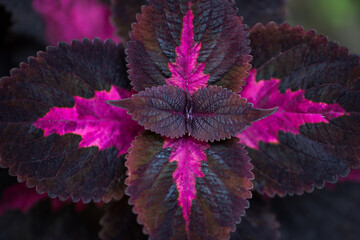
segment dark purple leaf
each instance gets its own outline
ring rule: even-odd
[[[100,229],[99,221],[102,211],[93,205],[88,205],[85,209],[80,212],[75,209],[73,204],[67,204],[60,210],[56,212],[52,211],[50,201],[46,200],[41,202],[27,213],[23,213],[20,211],[8,211],[0,217],[0,239],[13,240],[21,239],[34,240],[60,239],[73,240],[83,239],[90,240],[98,240],[98,232]]]
[[[146,132],[135,140],[128,156],[127,166],[129,170],[129,176],[126,181],[128,185],[127,192],[130,196],[130,204],[134,204],[134,212],[139,214],[138,221],[144,225],[144,230],[153,239],[228,239],[230,231],[234,231],[235,225],[248,207],[247,199],[251,197],[250,191],[252,175],[250,171],[252,167],[242,145],[238,143],[238,139],[234,138],[230,140],[212,143],[200,142],[191,137],[184,137],[177,139],[164,139],[158,135]]]
[[[253,122],[272,114],[276,111],[276,108],[265,110],[252,108],[252,104],[246,103],[246,99],[222,87],[212,86],[200,89],[191,95],[180,88],[172,85],[162,85],[164,86],[150,88],[135,95],[130,99],[126,99],[118,101],[109,101],[110,104],[118,107],[127,109],[132,116],[137,121],[147,129],[170,138],[177,138],[183,136],[187,133],[197,139],[203,141],[223,140],[231,137],[243,130]]]
[[[228,90],[221,87],[211,86],[212,87],[203,88],[194,93],[191,97],[192,99],[192,116],[190,116],[191,121],[188,120],[187,125],[189,134],[202,141],[210,141],[227,139],[239,132],[250,126],[252,122],[257,121],[270,115],[276,111],[276,107],[271,109],[261,109],[253,108],[251,103],[247,103],[245,98],[242,98],[238,95]]]
[[[317,239],[336,240],[340,239],[353,240],[358,240],[360,233],[360,200],[360,184],[356,183],[346,183],[337,185],[335,190],[318,190],[311,194],[306,194],[302,196],[297,196],[289,198],[276,198],[273,202],[273,210],[281,224],[280,228],[282,239],[301,240],[313,240]]]
[[[102,225],[102,229],[99,234],[100,238],[103,240],[146,240],[147,236],[142,232],[142,227],[137,223],[136,216],[132,211],[132,207],[128,203],[128,197],[124,196],[120,201],[110,203],[106,210],[105,215],[101,218],[100,223]]]
[[[286,4],[287,0],[235,0],[236,7],[239,9],[239,16],[242,16],[244,19],[244,23],[250,26],[252,26],[258,23],[266,24],[272,20],[278,24],[283,23],[285,18],[286,12]]]
[[[213,84],[222,86],[234,91],[239,91],[244,84],[244,80],[250,67],[248,63],[252,58],[248,55],[250,51],[248,47],[249,41],[247,40],[248,32],[245,26],[241,24],[243,18],[236,16],[237,12],[231,1],[214,0],[198,1],[159,1],[151,0],[150,5],[142,9],[142,14],[137,16],[137,24],[134,24],[127,50],[130,78],[135,91],[141,91],[149,87],[162,85],[166,83],[175,85],[189,90],[190,94],[202,87]]]
[[[0,166],[10,168],[10,175],[16,175],[20,181],[27,181],[27,185],[31,187],[35,186],[39,193],[47,192],[50,197],[58,197],[63,200],[71,196],[74,201],[81,200],[85,202],[102,200],[108,201],[112,198],[118,199],[122,197],[124,189],[123,180],[125,176],[124,157],[120,155],[125,153],[133,138],[137,135],[140,128],[125,112],[106,104],[105,101],[131,96],[129,91],[125,90],[129,85],[125,69],[123,45],[115,45],[110,39],[104,43],[98,38],[92,42],[84,38],[83,42],[73,41],[70,46],[64,43],[59,43],[58,48],[52,47],[47,48],[47,52],[39,52],[36,58],[30,56],[28,64],[22,63],[19,69],[13,69],[10,77],[4,77],[0,81]]]
[[[262,200],[260,196],[255,195],[250,201],[250,208],[246,210],[246,214],[241,220],[240,224],[238,224],[235,232],[231,233],[231,240],[276,240],[280,238],[279,228],[280,224],[278,223],[274,214],[270,210],[270,204],[263,200]]]
[[[144,127],[162,135],[173,138],[185,135],[186,131],[186,119],[185,112],[187,100],[186,92],[175,86],[164,85],[164,86],[150,88],[137,94],[132,96],[132,98],[118,101],[108,101],[108,103],[114,106],[127,109],[132,116],[134,120],[138,121],[139,124],[144,126]]]
[[[141,12],[141,6],[147,4],[147,0],[133,0],[129,1],[117,0],[112,0],[111,3],[112,15],[112,19],[114,22],[116,26],[117,30],[117,35],[124,39],[128,39],[129,37],[129,32],[131,28],[131,24],[136,21],[136,14]]]
[[[254,164],[255,186],[259,192],[271,195],[302,194],[304,190],[310,192],[316,187],[320,188],[324,186],[324,181],[336,182],[338,176],[344,177],[348,175],[350,168],[360,168],[360,64],[358,56],[350,55],[347,49],[340,47],[335,42],[328,42],[326,37],[316,35],[314,31],[305,32],[302,28],[297,26],[292,28],[286,24],[278,26],[272,23],[265,26],[257,25],[252,29],[250,38],[254,57],[253,63],[257,70],[248,80],[250,89],[244,89],[243,95],[258,108],[266,108],[279,106],[279,111],[272,116],[258,122],[252,127],[237,136],[248,146],[248,150]]]

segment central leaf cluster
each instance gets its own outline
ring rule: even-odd
[[[113,105],[127,110],[139,124],[150,130],[167,137],[174,138],[182,137],[187,134],[201,141],[207,141],[222,140],[230,138],[243,130],[253,122],[263,118],[275,112],[276,108],[264,110],[253,108],[252,103],[247,103],[245,99],[227,89],[216,86],[211,86],[202,88],[190,95],[188,91],[172,85],[163,85],[163,86],[151,88],[134,95],[129,99],[107,102]]]

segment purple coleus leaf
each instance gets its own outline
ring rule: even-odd
[[[243,214],[248,205],[247,199],[251,197],[250,189],[252,188],[251,180],[253,176],[250,171],[252,167],[243,145],[239,144],[236,138],[220,142],[211,143],[201,142],[189,136],[176,139],[165,139],[155,134],[147,132],[135,139],[127,157],[127,164],[129,176],[126,181],[128,185],[127,192],[130,196],[130,203],[135,205],[134,212],[139,214],[138,221],[144,225],[144,230],[154,239],[225,239],[229,237],[229,232],[234,230],[235,225]]]
[[[275,106],[279,107],[278,111],[271,116],[255,123],[252,127],[237,135],[246,146],[253,161],[255,178],[254,184],[258,191],[272,196],[276,194],[283,196],[287,194],[300,194],[304,191],[310,192],[316,187],[320,188],[324,186],[325,181],[333,183],[337,181],[338,176],[344,177],[349,174],[349,169],[360,168],[360,61],[358,56],[350,55],[346,48],[339,47],[337,43],[329,42],[326,37],[317,35],[314,31],[305,32],[301,27],[297,26],[292,28],[286,24],[276,26],[273,22],[265,26],[259,24],[254,26],[250,35],[253,58],[254,69],[247,81],[248,85],[244,89],[242,96],[247,97],[249,102],[253,102],[255,107],[264,108]]]
[[[135,95],[130,99],[107,102],[113,105],[127,109],[134,119],[146,128],[162,135],[172,138],[176,138],[181,137],[187,134],[199,140],[204,141],[224,140],[233,136],[237,133],[243,130],[253,122],[272,114],[277,108],[266,110],[252,108],[252,104],[246,102],[246,99],[241,97],[229,90],[215,86],[199,89],[191,95],[179,87],[165,85],[163,86],[150,88]]]
[[[13,69],[10,77],[5,77],[0,80],[0,166],[10,168],[10,175],[16,175],[20,181],[27,181],[27,185],[31,187],[35,186],[39,193],[47,192],[50,197],[58,197],[62,200],[70,197],[75,201],[81,200],[85,202],[94,201],[108,201],[112,198],[120,199],[124,192],[123,181],[125,177],[124,155],[132,140],[142,129],[122,110],[117,109],[105,103],[106,100],[114,100],[129,96],[129,82],[126,75],[123,45],[116,46],[110,39],[104,43],[98,39],[91,41],[85,38],[82,42],[73,40],[71,44],[61,43],[56,47],[48,47],[46,52],[39,52],[37,57],[30,57],[28,64],[22,63],[19,69]]]
[[[207,4],[195,1],[173,2],[151,0],[150,5],[142,8],[142,14],[137,17],[138,23],[133,25],[133,30],[131,34],[131,40],[128,45],[127,56],[130,78],[135,91],[141,91],[153,86],[160,86],[167,83],[177,86],[192,93],[202,87],[209,85],[218,85],[238,92],[244,84],[243,79],[247,76],[247,72],[250,68],[249,43],[247,39],[248,32],[245,26],[241,24],[243,18],[236,16],[236,10],[231,1],[212,0]]]

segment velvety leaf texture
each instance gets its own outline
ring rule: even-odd
[[[125,175],[124,158],[121,154],[125,154],[134,136],[138,134],[139,126],[124,113],[119,115],[119,110],[106,104],[109,95],[118,98],[123,94],[131,95],[125,89],[130,87],[125,70],[123,45],[116,46],[110,39],[104,43],[98,39],[91,40],[85,39],[81,42],[73,41],[71,45],[60,43],[57,48],[48,46],[47,52],[39,52],[37,57],[29,57],[29,63],[22,63],[19,69],[13,69],[10,77],[5,77],[0,80],[0,166],[9,168],[10,174],[17,176],[19,181],[27,181],[27,185],[31,187],[35,186],[39,193],[47,192],[50,197],[58,197],[63,200],[71,196],[74,201],[108,201],[112,198],[119,199],[123,194],[124,189],[123,180]],[[110,142],[103,135],[113,137]],[[116,114],[112,112],[111,108],[116,109]],[[101,132],[95,132],[96,126]],[[109,123],[113,129],[109,129]],[[122,131],[120,135],[117,131]]]
[[[249,52],[248,32],[240,17],[236,16],[237,12],[232,1],[210,0],[202,1],[149,1],[150,5],[143,8],[141,15],[137,15],[137,23],[133,25],[133,29],[130,35],[132,40],[128,43],[127,57],[130,76],[135,91],[141,91],[149,87],[162,85],[166,83],[178,86],[183,89],[187,88],[191,94],[201,87],[214,84],[222,86],[234,91],[239,91],[244,84],[244,80],[250,67],[248,63],[251,59]]]
[[[231,233],[231,237],[230,240],[275,240],[280,239],[280,234],[279,229],[280,225],[276,219],[275,214],[273,214],[270,208],[270,204],[265,201],[259,196],[255,195],[253,199],[250,200],[250,209],[246,210],[246,214],[241,220],[240,224],[237,225],[235,232]]]
[[[350,168],[360,168],[360,64],[358,56],[350,55],[347,49],[340,47],[334,42],[328,42],[326,37],[316,35],[314,31],[305,32],[301,27],[297,26],[292,28],[286,24],[278,26],[272,23],[265,26],[258,24],[252,29],[250,38],[254,58],[253,63],[256,70],[256,83],[255,79],[249,81],[255,92],[261,89],[269,91],[264,98],[253,97],[254,107],[270,107],[274,104],[279,106],[279,111],[272,116],[259,122],[258,129],[250,130],[254,136],[258,132],[265,133],[262,138],[248,144],[244,140],[255,167],[255,186],[261,192],[270,195],[300,194],[304,191],[311,192],[314,187],[322,188],[325,181],[336,182],[338,176],[344,177],[348,175]],[[246,88],[244,97],[250,97],[255,94],[250,90],[246,94]]]
[[[190,135],[198,139],[207,141],[220,140],[228,138],[243,130],[253,122],[266,117],[272,114],[276,111],[276,107],[271,109],[265,109],[267,110],[253,108],[251,103],[247,103],[245,98],[243,98],[229,90],[214,86],[214,87],[203,88],[194,93],[191,97],[192,99],[192,117],[190,116],[191,121],[187,123]]]
[[[273,211],[276,215],[281,225],[280,230],[282,239],[301,240],[310,240],[319,239],[336,240],[340,239],[353,240],[357,240],[360,233],[360,206],[359,197],[360,199],[359,183],[344,183],[342,184],[337,184],[335,189],[331,190],[318,190],[311,194],[307,194],[301,197],[297,196],[290,198],[276,198],[272,204]]]
[[[130,203],[134,205],[134,212],[138,214],[138,221],[144,225],[144,230],[153,239],[225,239],[229,237],[229,232],[234,230],[235,224],[248,206],[247,199],[251,197],[250,187],[252,187],[251,180],[253,176],[250,171],[252,167],[242,145],[238,143],[238,139],[234,138],[226,141],[211,143],[200,142],[191,137],[184,137],[177,139],[164,139],[158,135],[146,132],[135,140],[128,156],[127,166],[129,170],[126,182],[128,186],[127,192],[130,196]]]
[[[287,0],[235,0],[236,7],[239,9],[238,15],[244,17],[244,23],[249,26],[253,26],[257,23],[267,24],[269,22],[273,21],[279,24],[284,22],[286,13],[286,4]]]
[[[252,104],[246,103],[246,99],[242,98],[231,91],[215,86],[200,89],[191,95],[180,88],[175,86],[164,85],[159,87],[153,87],[133,96],[131,99],[126,99],[118,101],[113,101],[107,102],[113,105],[122,108],[128,109],[129,113],[133,115],[134,120],[136,120],[147,129],[154,131],[159,134],[172,138],[177,138],[187,134],[199,140],[204,141],[224,140],[230,138],[250,125],[252,121],[256,121],[269,115],[275,112],[276,108],[265,110],[252,108]]]
[[[186,131],[186,119],[185,112],[187,100],[186,92],[177,87],[164,85],[165,86],[155,87],[151,88],[132,96],[132,98],[118,101],[110,101],[107,103],[118,107],[127,109],[130,114],[132,114],[134,120],[137,120],[139,124],[145,126],[146,129],[150,129],[160,134],[173,138],[185,135]]]
[[[102,240],[145,240],[149,238],[142,232],[142,227],[137,223],[136,216],[132,211],[132,207],[128,203],[129,198],[125,196],[121,200],[108,204],[105,215],[101,218],[100,223],[103,226],[99,234],[99,235]]]
[[[124,39],[128,39],[129,37],[129,32],[131,28],[131,24],[136,21],[136,17],[135,17],[137,13],[141,12],[141,6],[147,4],[147,0],[134,0],[128,1],[116,0],[112,0],[111,3],[112,15],[112,19],[114,22],[116,26],[116,30],[117,35]]]
[[[103,211],[92,205],[89,205],[80,212],[75,209],[73,204],[68,204],[57,211],[52,211],[50,201],[48,200],[41,202],[27,213],[23,213],[15,210],[7,212],[0,217],[0,224],[1,230],[0,235],[0,239],[13,240],[21,239],[34,240],[61,239],[74,240],[81,239],[94,240],[99,239],[97,234],[100,229],[98,222]]]

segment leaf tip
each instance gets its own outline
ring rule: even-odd
[[[274,107],[274,108],[267,109],[263,109],[255,108],[251,109],[250,113],[250,118],[252,122],[258,121],[267,117],[275,113],[278,109],[278,107]]]

